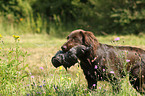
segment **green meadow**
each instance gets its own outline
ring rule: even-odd
[[[107,82],[103,81],[98,81],[97,89],[93,90],[89,90],[87,87],[87,82],[81,68],[79,62],[66,71],[62,66],[57,68],[54,67],[51,62],[51,58],[54,56],[57,51],[61,50],[61,46],[66,42],[66,38],[69,33],[74,30],[79,29],[88,30],[93,32],[100,43],[109,44],[109,45],[130,46],[138,47],[144,49],[145,49],[145,0],[0,0],[0,96],[141,96],[130,84],[128,78],[128,74],[125,78],[120,78],[121,87],[119,88],[121,89],[119,93],[114,92],[112,89],[112,85]],[[119,38],[119,41],[113,42],[115,38]]]
[[[60,96],[95,96],[138,96],[140,95],[130,84],[127,76],[121,79],[121,91],[118,93],[113,92],[112,87],[108,82],[102,81],[98,82],[97,89],[93,90],[91,90],[87,89],[87,82],[80,67],[79,68],[79,63],[76,64],[66,71],[62,66],[58,68],[53,67],[52,62],[51,64],[51,59],[55,54],[58,50],[61,50],[61,46],[65,41],[66,43],[66,39],[65,37],[61,38],[52,36],[47,34],[26,34],[14,35],[16,34],[11,35],[1,34],[0,37],[0,73],[1,71],[0,78],[0,95],[5,96]],[[143,33],[141,36],[130,35],[122,36],[113,35],[101,36],[97,36],[96,34],[96,38],[100,41],[99,42],[108,44],[112,45],[116,45],[135,46],[140,48],[145,49],[145,44],[144,40],[145,36]],[[121,39],[117,42],[111,42],[118,37]]]

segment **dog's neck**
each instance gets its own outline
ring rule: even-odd
[[[94,59],[97,55],[98,52],[96,52],[99,48],[100,50],[101,43],[99,43],[97,42],[96,44],[92,46],[92,48],[90,52],[90,56],[91,58],[89,59]]]

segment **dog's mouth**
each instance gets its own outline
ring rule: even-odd
[[[61,47],[61,48],[63,52],[66,52],[70,50],[69,48],[68,50],[68,47],[64,45]]]

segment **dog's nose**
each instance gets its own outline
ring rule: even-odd
[[[60,48],[64,51],[68,50],[67,49],[67,46],[63,46]]]

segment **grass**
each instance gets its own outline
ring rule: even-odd
[[[19,95],[30,96],[34,95],[47,96],[53,96],[57,95],[64,96],[76,96],[81,95],[92,96],[96,95],[96,96],[100,95],[109,96],[137,96],[140,94],[134,90],[129,83],[128,78],[128,76],[122,79],[121,82],[122,87],[121,88],[122,90],[118,93],[113,92],[110,84],[106,82],[98,82],[98,89],[91,91],[87,89],[87,83],[81,69],[77,64],[69,69],[68,71],[65,71],[65,69],[61,67],[57,68],[57,69],[53,67],[51,63],[51,59],[58,50],[60,50],[61,45],[67,40],[64,38],[58,38],[45,34],[30,34],[20,35],[20,41],[16,38],[10,35],[2,34],[3,37],[0,40],[0,73],[1,71],[0,78],[0,95],[14,95],[21,96]],[[145,35],[139,36],[132,35],[122,36],[111,35],[109,36],[96,36],[100,43],[106,43],[112,45],[127,45],[136,46],[145,49],[145,43],[144,41]],[[112,43],[110,42],[116,38],[116,37],[120,37],[120,40],[116,43]]]

